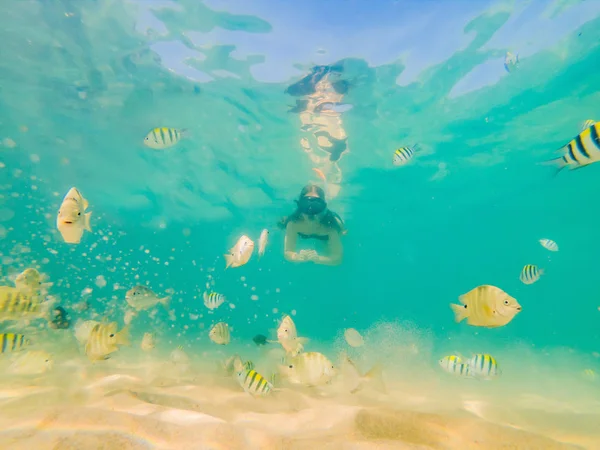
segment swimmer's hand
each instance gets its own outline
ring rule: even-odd
[[[318,260],[319,260],[319,256],[317,252],[314,250],[301,250],[298,255],[300,261],[304,262],[308,262],[310,261],[314,262]]]

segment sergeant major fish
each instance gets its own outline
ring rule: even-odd
[[[413,147],[407,146],[399,148],[394,152],[393,159],[393,166],[402,166],[407,164],[413,159],[415,152],[418,148],[418,144],[415,144]]]
[[[600,161],[600,122],[597,122],[580,132],[575,138],[559,149],[563,155],[545,162],[545,164],[553,164],[557,166],[556,173],[560,172],[562,169],[567,168],[570,170],[575,170],[587,166],[596,162]]]
[[[119,350],[119,346],[125,345],[129,345],[128,328],[126,327],[117,333],[117,322],[110,323],[99,323],[94,326],[91,331],[85,347],[86,354],[91,361],[105,360],[108,359],[110,354]]]
[[[86,213],[85,211],[88,207],[88,202],[76,188],[72,187],[65,196],[59,210],[57,217],[57,228],[61,234],[65,242],[78,245],[85,230],[92,232],[90,223],[91,217],[91,212]]]
[[[450,304],[455,316],[456,323],[466,319],[468,324],[472,326],[478,326],[491,328],[503,326],[507,324],[522,310],[521,306],[516,300],[501,289],[495,286],[489,285],[482,285],[473,289],[467,293],[458,297],[461,305]]]
[[[226,299],[224,295],[214,292],[203,292],[203,298],[204,304],[209,310],[213,310],[218,308],[224,303]]]
[[[501,374],[497,361],[494,357],[488,354],[475,354],[467,363],[473,376],[489,380]]]
[[[559,251],[559,249],[558,244],[554,241],[550,239],[547,239],[543,238],[545,239],[540,239],[539,242],[543,247],[550,251],[555,252]]]
[[[148,147],[157,150],[163,150],[174,146],[187,134],[187,130],[184,129],[180,130],[174,128],[162,127],[158,127],[151,130],[144,139],[144,144]]]
[[[536,265],[528,264],[523,267],[523,268],[520,274],[520,279],[524,284],[529,285],[534,283],[539,280],[539,279],[544,272],[541,268],[540,270]]]
[[[2,333],[0,336],[0,353],[8,353],[20,351],[31,344],[30,340],[26,338],[26,336],[22,334],[8,333]]]
[[[40,296],[26,294],[17,288],[6,286],[0,286],[0,321],[27,321],[41,318],[46,319],[50,319],[50,311],[52,306],[56,300],[48,300],[42,301]]]
[[[220,345],[225,345],[229,344],[230,340],[230,332],[227,323],[223,322],[219,322],[212,327],[209,332],[209,339],[213,342]]]

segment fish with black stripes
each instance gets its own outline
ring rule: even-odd
[[[31,344],[30,340],[26,336],[22,334],[10,333],[2,333],[0,336],[0,353],[8,353],[17,352],[23,349]]]
[[[180,130],[175,128],[165,127],[156,127],[149,132],[144,139],[144,144],[148,147],[157,150],[161,150],[173,147],[183,138],[187,136],[187,130],[183,129]]]
[[[573,139],[559,149],[563,155],[545,162],[545,164],[552,164],[557,166],[556,174],[565,168],[573,170],[588,166],[596,162],[600,161],[600,122],[595,122],[587,128],[582,131]]]
[[[489,380],[501,375],[501,371],[498,366],[496,359],[492,356],[488,354],[476,354],[466,363],[470,369],[470,374],[475,377],[484,379]]]
[[[248,393],[255,396],[262,396],[270,394],[273,390],[273,384],[270,382],[263,376],[254,369],[245,369],[237,372],[237,379],[241,387]]]
[[[37,296],[28,294],[15,287],[4,286],[0,286],[0,321],[28,321],[40,318],[44,318],[48,319],[50,316],[50,309],[56,300],[42,300],[41,296]]]
[[[520,274],[520,279],[524,284],[529,285],[537,282],[544,273],[544,269],[539,269],[536,265],[530,264],[526,264],[523,268]]]
[[[419,145],[415,144],[416,145],[402,147],[395,150],[393,157],[393,166],[402,166],[408,164],[412,160]]]

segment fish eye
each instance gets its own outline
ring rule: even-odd
[[[507,300],[505,300],[504,303],[505,305],[509,305],[509,301]]]
[[[289,368],[292,369],[293,367],[293,365],[289,365]]]
[[[78,216],[81,216],[81,212],[78,212]]]
[[[115,336],[114,334],[110,334],[109,337],[111,338]]]

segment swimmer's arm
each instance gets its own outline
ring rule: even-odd
[[[337,265],[341,264],[342,260],[343,252],[343,247],[341,241],[340,234],[336,231],[331,231],[329,235],[327,250],[328,256],[320,255],[313,261],[318,264],[329,265]]]
[[[298,234],[295,228],[295,224],[293,222],[289,222],[286,227],[286,232],[284,242],[284,256],[286,260],[293,262],[300,262],[299,254],[296,252],[297,238]]]

